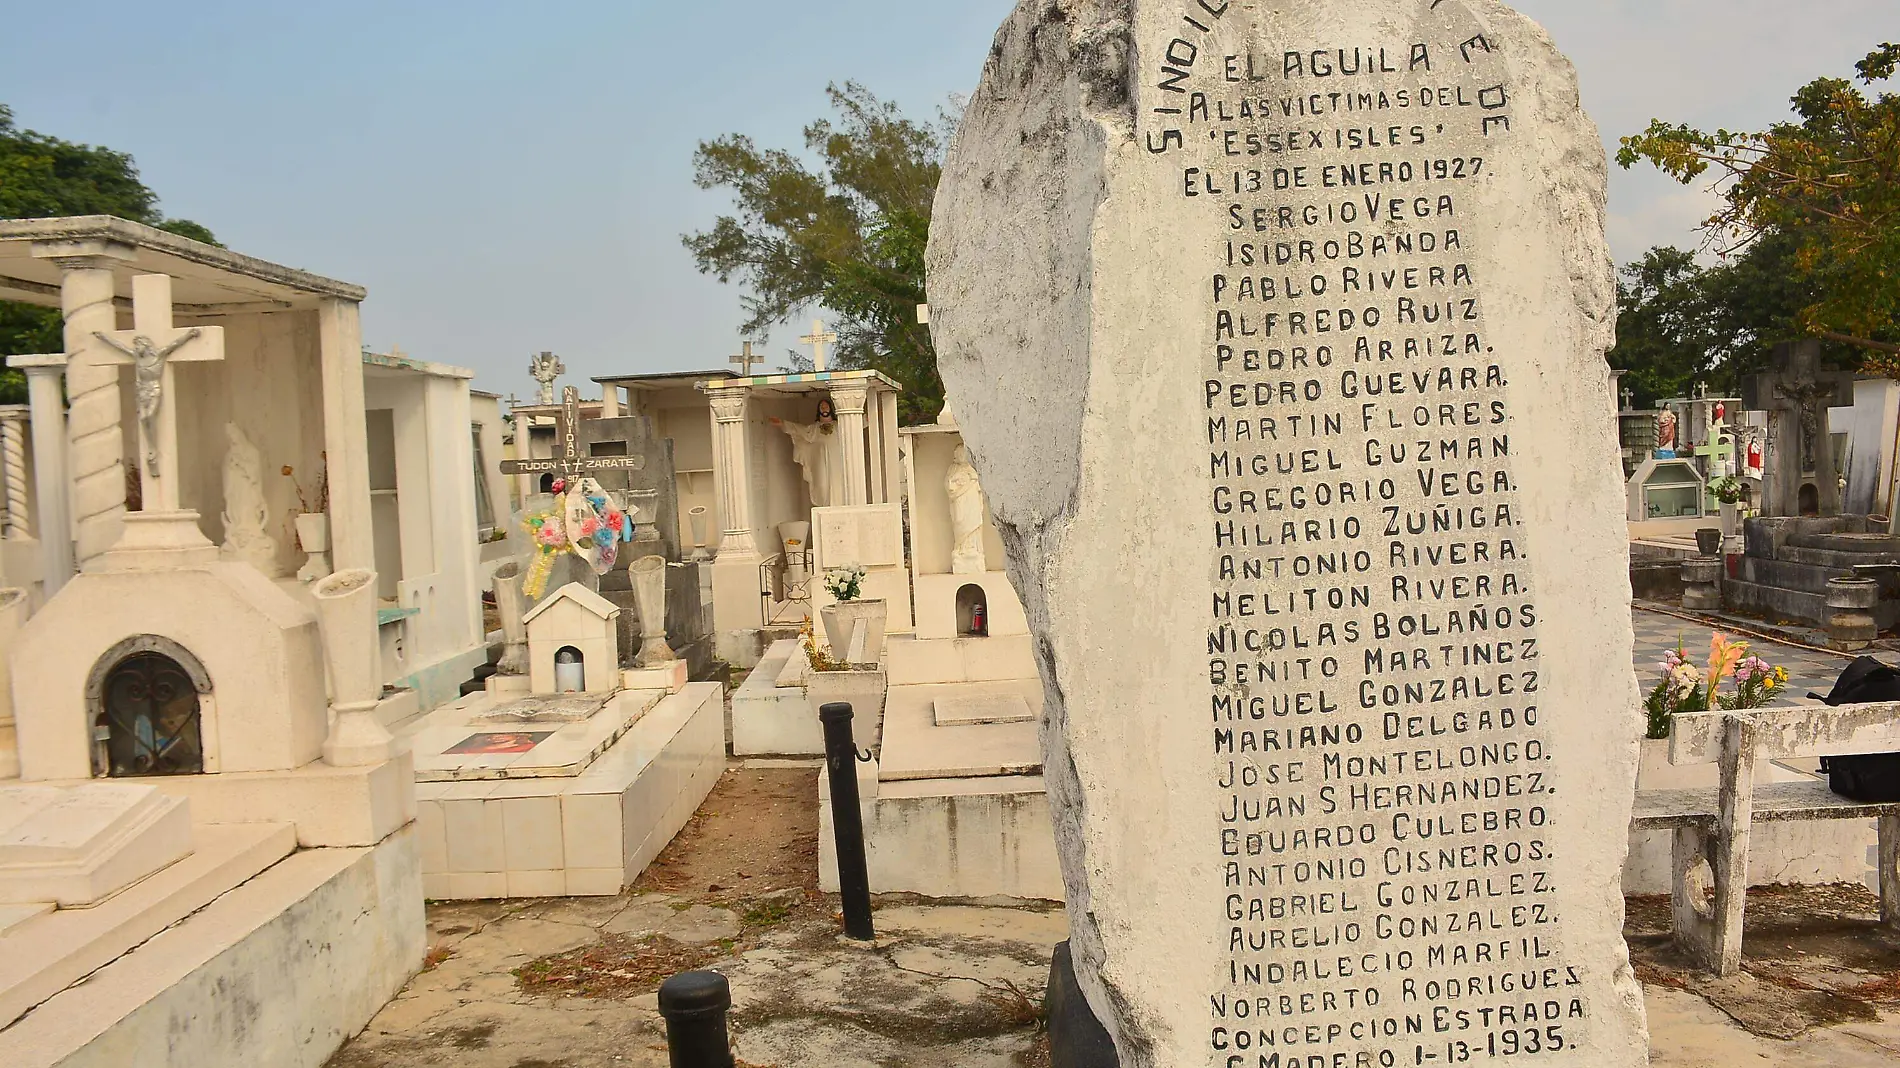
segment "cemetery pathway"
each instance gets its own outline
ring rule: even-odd
[[[1665,655],[1680,645],[1694,662],[1706,662],[1711,639],[1717,628],[1683,618],[1637,607],[1632,609],[1635,638],[1633,661],[1639,679],[1647,690],[1658,681],[1658,665]],[[1840,673],[1852,662],[1854,656],[1824,652],[1742,635],[1752,653],[1790,672],[1790,682],[1777,704],[1806,703],[1809,692],[1828,693]]]
[[[1060,908],[977,907],[889,896],[877,900],[878,942],[866,946],[841,939],[836,899],[817,892],[817,767],[752,767],[734,761],[692,821],[630,891],[616,898],[430,904],[428,914],[431,950],[427,969],[329,1062],[328,1068],[401,1068],[442,1065],[460,1068],[663,1068],[669,1062],[655,992],[665,976],[707,966],[727,974],[734,988],[733,1046],[743,1068],[1034,1068],[1040,999],[1053,947],[1068,931]]]
[[[432,904],[428,911],[431,951],[427,968],[329,1063],[329,1068],[663,1068],[669,1061],[654,991],[665,976],[694,967],[715,967],[733,980],[733,1045],[743,1068],[1038,1068],[1048,1063],[1038,1012],[1051,949],[1068,928],[1063,911],[881,898],[876,913],[880,941],[865,947],[840,939],[835,899],[816,891],[816,768],[752,766],[735,761],[691,823],[630,892],[616,898]],[[1862,985],[1872,978],[1840,939],[1841,925],[1826,926],[1818,942],[1800,940],[1794,927],[1776,927],[1767,903],[1753,904],[1763,922],[1751,930],[1750,963],[1774,966],[1751,989],[1723,992],[1670,976],[1647,961],[1666,938],[1666,923],[1634,910],[1630,930],[1646,986],[1655,1068],[1866,1068],[1900,1063],[1900,1021],[1881,1003],[1825,1018],[1827,1026],[1797,1026],[1790,1040],[1755,1035],[1732,1019],[1816,994],[1800,986]],[[1639,669],[1660,642],[1707,643],[1707,631],[1665,616],[1638,612],[1649,647],[1637,650]],[[1813,654],[1763,648],[1761,653],[1819,685],[1828,665]],[[1868,902],[1858,899],[1833,903],[1865,927]],[[1804,901],[1803,914],[1826,911]]]

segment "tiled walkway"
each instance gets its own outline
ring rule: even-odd
[[[1695,663],[1706,663],[1713,628],[1687,620],[1638,608],[1632,610],[1636,638],[1634,660],[1638,677],[1646,690],[1659,680],[1658,666],[1667,652],[1681,646]],[[1835,680],[1854,658],[1843,655],[1792,647],[1743,635],[1731,635],[1749,643],[1751,653],[1789,671],[1790,682],[1778,704],[1804,703],[1808,692],[1824,694],[1831,690]]]

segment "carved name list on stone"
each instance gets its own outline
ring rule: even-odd
[[[1641,1007],[1621,944],[1619,883],[1637,734],[1615,452],[1598,420],[1610,283],[1601,225],[1605,161],[1567,66],[1538,28],[1497,3],[1455,0],[1269,7],[1216,0],[1065,4],[1026,0],[1003,30],[940,189],[931,253],[933,319],[943,370],[1040,640],[1052,714],[1045,742],[1081,985],[1129,1064],[1253,1066],[1645,1063]],[[1029,219],[1061,197],[1072,217]]]

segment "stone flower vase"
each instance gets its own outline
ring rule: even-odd
[[[299,545],[308,557],[297,577],[303,582],[315,582],[329,575],[332,570],[329,554],[330,542],[327,513],[303,513],[293,517]]]
[[[831,653],[836,658],[854,664],[878,664],[882,662],[888,614],[888,602],[881,599],[838,602],[824,607],[820,613]],[[862,636],[861,644],[853,648],[854,635]]]
[[[711,558],[712,554],[708,548],[709,530],[709,509],[704,506],[696,506],[689,510],[688,517],[694,547],[691,556],[692,561],[702,562]]]
[[[1720,531],[1725,538],[1734,536],[1739,533],[1740,519],[1740,503],[1720,503]]]
[[[339,767],[365,766],[383,763],[394,755],[394,740],[374,715],[382,693],[375,572],[359,569],[336,573],[316,583],[312,588],[332,691],[332,717],[329,734],[322,748],[324,763]]]
[[[811,716],[816,720],[822,707],[829,703],[844,702],[853,705],[853,739],[860,749],[877,749],[881,743],[881,729],[886,696],[887,676],[886,671],[853,669],[844,671],[810,671],[806,677],[806,696]]]
[[[327,513],[303,513],[295,516],[294,521],[299,543],[303,551],[309,554],[328,552],[330,546]]]
[[[642,645],[637,660],[639,668],[654,667],[676,660],[677,656],[667,643],[665,631],[667,561],[662,556],[648,556],[633,562],[628,568],[633,584],[640,615]]]
[[[1702,528],[1695,531],[1695,538],[1698,550],[1703,556],[1714,556],[1720,554],[1723,535],[1722,530],[1715,528]]]
[[[504,564],[496,570],[494,580],[497,608],[504,637],[504,650],[497,664],[497,674],[509,676],[524,676],[529,674],[529,659],[525,623],[526,599],[522,589],[522,570],[518,561]]]

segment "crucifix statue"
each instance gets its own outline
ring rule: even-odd
[[[764,362],[764,357],[755,353],[752,341],[746,341],[743,345],[742,353],[729,358],[729,362],[739,367],[741,377],[752,377],[754,365]]]
[[[642,455],[614,456],[589,456],[583,454],[578,436],[578,429],[582,418],[579,390],[570,385],[564,391],[561,411],[557,417],[557,456],[544,459],[526,459],[506,461],[501,465],[502,473],[513,475],[531,475],[552,474],[556,477],[575,480],[597,471],[614,470],[644,470],[647,459]],[[526,435],[521,435],[518,440],[526,441]]]
[[[133,366],[140,458],[142,471],[141,508],[148,512],[178,512],[180,505],[178,482],[177,429],[173,364],[181,362],[208,362],[224,360],[223,329],[218,327],[173,328],[172,321],[171,277],[160,274],[139,275],[132,279],[134,326],[130,331],[94,332],[94,338],[118,354],[106,356],[103,362]]]
[[[813,371],[822,373],[828,369],[826,354],[826,347],[839,341],[838,334],[827,331],[822,320],[814,320],[812,333],[800,338],[801,342],[812,347],[814,351]]]
[[[1745,378],[1744,407],[1768,413],[1767,451],[1762,508],[1764,516],[1835,515],[1840,513],[1840,487],[1833,454],[1828,408],[1853,404],[1853,374],[1821,369],[1819,341],[1802,341],[1777,345],[1768,372]]]
[[[538,403],[545,405],[555,403],[555,381],[565,373],[566,368],[560,359],[552,352],[545,351],[531,356],[530,375],[538,384]]]

